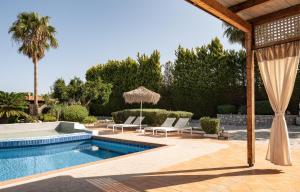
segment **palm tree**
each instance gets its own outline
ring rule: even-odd
[[[9,33],[12,34],[12,38],[16,43],[20,45],[18,51],[23,54],[29,57],[32,61],[34,65],[34,115],[38,115],[38,62],[45,56],[45,51],[51,48],[58,48],[58,43],[55,37],[56,31],[54,27],[49,24],[49,17],[47,16],[43,17],[38,14],[33,12],[29,13],[27,12],[23,12],[17,16],[17,19],[12,25],[9,29]]]
[[[25,99],[25,95],[21,93],[13,93],[15,92],[9,93],[0,91],[0,118],[7,118],[5,119],[12,117],[28,117],[28,115],[23,111],[28,108],[28,104]]]
[[[237,43],[243,46],[244,48],[245,46],[245,37],[244,32],[241,31],[236,28],[225,22],[223,23],[223,27],[225,30],[223,34],[223,35],[227,37],[230,43],[235,44],[233,43]]]
[[[223,34],[226,36],[231,44],[238,43],[238,44],[242,45],[243,48],[245,48],[245,36],[244,32],[241,31],[236,28],[225,22],[223,23],[223,27],[225,30]],[[263,81],[262,81],[257,63],[257,60],[254,60],[255,64],[254,66],[255,74],[255,79],[256,93],[257,97],[263,97],[265,100],[266,98],[266,93],[264,88]],[[246,75],[245,73],[246,69],[246,65],[244,65],[242,71],[244,71],[243,76],[244,74],[244,79],[246,79]],[[244,85],[244,92],[246,92],[246,88]]]

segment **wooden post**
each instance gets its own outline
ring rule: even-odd
[[[246,63],[247,81],[247,157],[248,163],[250,167],[254,165],[255,161],[255,96],[254,75],[254,53],[252,48],[253,42],[252,38],[253,38],[251,33],[245,33],[245,39],[246,55],[247,53],[246,59],[247,65]]]

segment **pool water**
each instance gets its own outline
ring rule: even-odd
[[[112,141],[89,139],[89,140],[47,145],[27,147],[12,148],[0,149],[0,181],[3,181],[35,174],[63,168],[82,164],[119,156],[126,154],[142,151],[152,148],[151,146],[124,143]]]

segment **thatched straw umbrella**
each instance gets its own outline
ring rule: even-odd
[[[142,117],[142,104],[145,103],[149,103],[156,104],[159,100],[161,95],[148,89],[142,86],[138,87],[138,88],[128,92],[124,92],[123,95],[124,98],[126,103],[131,103],[129,104],[136,103],[140,103],[140,117]],[[140,132],[141,130],[141,120],[140,122]]]

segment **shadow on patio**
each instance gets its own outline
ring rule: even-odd
[[[219,178],[232,177],[252,175],[254,176],[261,175],[270,175],[283,173],[281,170],[275,169],[252,169],[245,166],[235,166],[233,167],[222,167],[199,169],[157,172],[149,173],[117,175],[113,175],[102,177],[95,177],[75,178],[71,176],[60,176],[25,184],[0,190],[2,192],[14,192],[18,191],[27,192],[61,192],[59,191],[68,192],[86,192],[111,191],[109,192],[118,191],[126,192],[133,191],[143,191],[165,187],[169,187],[182,184],[189,184],[197,182],[203,182],[214,179]],[[213,170],[213,174],[209,172]],[[220,171],[220,173],[215,174],[215,173]],[[232,171],[237,170],[239,171]]]

